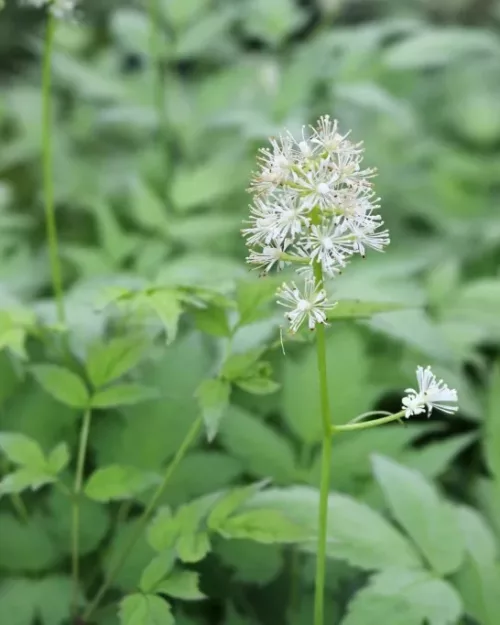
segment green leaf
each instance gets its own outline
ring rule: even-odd
[[[52,396],[59,401],[69,406],[83,409],[88,407],[90,397],[87,389],[79,377],[70,371],[60,366],[45,364],[32,367],[32,371],[34,376],[41,386]]]
[[[268,395],[277,392],[280,388],[280,384],[269,378],[263,377],[252,377],[254,378],[240,379],[235,382],[236,386],[248,393],[256,395]]]
[[[0,448],[6,456],[10,462],[32,468],[44,468],[46,464],[46,459],[38,443],[32,439],[22,434],[10,433],[0,433]]]
[[[196,394],[202,413],[205,425],[208,440],[212,441],[215,437],[219,428],[220,422],[228,406],[231,388],[229,382],[219,379],[208,379],[203,381],[197,389]]]
[[[264,544],[249,540],[233,540],[220,540],[216,545],[216,554],[226,566],[230,567],[233,571],[235,581],[263,586],[273,581],[279,574],[284,564],[283,547],[278,544]]]
[[[200,561],[210,552],[210,541],[208,533],[204,531],[197,531],[195,532],[183,532],[179,537],[176,544],[178,555],[181,561],[187,563],[195,563]]]
[[[138,520],[134,519],[125,522],[112,532],[112,541],[105,553],[103,565],[105,575],[109,575],[115,565],[117,558],[120,558],[124,550],[129,550],[127,558],[123,565],[120,569],[115,578],[114,586],[120,589],[130,591],[137,588],[138,581],[144,570],[151,561],[155,554],[146,541],[146,537],[142,532],[133,547],[129,549],[131,537],[136,535],[138,528]]]
[[[220,526],[246,501],[266,485],[269,481],[265,480],[256,484],[231,490],[224,494],[215,504],[208,515],[207,524],[210,529],[217,531]]]
[[[247,377],[248,373],[253,369],[254,365],[258,362],[265,350],[261,348],[262,349],[255,349],[244,353],[232,354],[227,358],[223,365],[220,376],[228,380],[233,381],[242,378]]]
[[[103,409],[126,405],[132,405],[150,400],[156,396],[156,390],[138,384],[128,383],[120,384],[101,390],[97,391],[90,401],[93,408],[99,408]]]
[[[249,539],[264,543],[289,543],[300,542],[308,538],[307,532],[299,525],[288,518],[281,511],[270,508],[266,509],[264,508],[244,512],[238,515],[228,518],[219,525],[218,532],[225,538]]]
[[[156,591],[158,593],[165,594],[172,597],[184,600],[197,600],[204,599],[205,595],[199,590],[199,574],[190,570],[176,570],[157,586]]]
[[[113,500],[124,500],[134,498],[134,496],[148,489],[154,484],[158,483],[160,478],[157,474],[141,470],[134,467],[119,465],[112,465],[95,471],[88,480],[84,490],[86,496],[96,501],[106,502]]]
[[[6,494],[19,493],[29,488],[33,490],[37,490],[41,487],[52,482],[56,481],[55,475],[51,475],[40,469],[29,467],[23,467],[5,476],[0,482],[0,496]]]
[[[170,606],[165,600],[155,595],[145,595],[137,593],[125,597],[120,603],[119,611],[120,621],[120,625],[174,625],[175,621],[171,613]]]
[[[95,388],[99,388],[113,381],[122,376],[132,369],[140,362],[149,346],[148,342],[144,337],[138,336],[128,336],[124,337],[116,338],[106,343],[94,343],[89,350],[86,365],[86,369],[90,380]]]
[[[176,339],[179,319],[182,313],[182,307],[180,302],[179,293],[175,291],[162,290],[148,294],[147,299],[148,303],[156,313],[160,319],[165,329],[167,336],[167,344],[170,344]]]
[[[211,304],[207,308],[201,309],[193,310],[192,314],[198,329],[207,334],[218,337],[228,337],[231,335],[231,331],[228,320],[226,310],[222,307]]]
[[[349,564],[369,571],[393,567],[421,568],[422,562],[410,543],[378,513],[367,506],[347,496],[338,494],[330,494],[328,501],[327,553],[331,557],[346,560]],[[318,508],[319,502],[318,490],[310,487],[292,487],[283,489],[269,489],[259,492],[248,502],[247,507],[256,507],[269,506],[281,511],[290,519],[307,530],[310,536],[317,536],[317,520],[315,512]],[[316,540],[312,540],[303,546],[310,552],[316,552]]]
[[[240,281],[237,285],[236,296],[239,314],[239,325],[244,326],[260,319],[263,315],[263,306],[275,298],[276,288],[278,285],[278,281],[267,276],[266,278],[253,281]]]
[[[500,481],[500,360],[497,360],[490,374],[489,388],[487,398],[487,404],[485,424],[485,433],[482,439],[485,450],[485,455],[490,469],[497,481]]]
[[[47,468],[51,474],[57,475],[67,467],[69,463],[70,459],[70,454],[68,445],[66,443],[62,442],[55,447],[50,453],[47,462]]]
[[[181,528],[178,516],[173,516],[169,508],[165,506],[160,509],[150,524],[148,530],[148,541],[155,551],[161,552],[168,549],[174,545]]]
[[[374,473],[394,517],[408,533],[420,549],[434,570],[443,575],[451,573],[458,569],[464,555],[464,542],[454,513],[450,505],[442,500],[434,486],[425,480],[419,473],[380,456],[375,456],[373,460]]]
[[[38,572],[51,568],[59,561],[60,555],[56,545],[46,528],[45,519],[37,514],[32,515],[29,522],[22,524],[14,517],[3,513],[0,517],[0,568],[10,572],[15,571]]]
[[[367,622],[364,617],[369,617],[369,622],[385,622],[400,625],[420,625],[424,621],[430,625],[451,625],[457,622],[462,613],[462,607],[460,599],[456,592],[447,582],[434,578],[431,573],[425,571],[398,569],[392,569],[376,574],[372,579],[369,586],[359,592],[349,606],[349,613],[341,625],[363,625]]]
[[[221,425],[220,436],[222,443],[232,455],[240,459],[248,472],[257,477],[272,478],[283,484],[288,484],[296,478],[295,457],[290,444],[287,439],[260,419],[241,409],[232,406],[227,417]]]
[[[174,550],[167,550],[154,557],[142,573],[139,585],[140,590],[145,593],[152,592],[157,592],[157,588],[159,584],[173,569],[176,558]]]
[[[407,308],[405,305],[395,302],[367,302],[360,300],[340,300],[334,308],[328,312],[327,316],[329,321],[337,321],[345,319],[364,319],[369,318],[377,314],[395,311]]]

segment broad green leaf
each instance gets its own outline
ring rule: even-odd
[[[127,336],[125,337],[116,338],[106,343],[94,343],[89,350],[86,365],[86,369],[90,380],[95,388],[99,388],[111,382],[124,375],[138,364],[143,357],[149,345],[146,339],[141,336]]]
[[[71,407],[85,409],[89,403],[89,394],[87,389],[81,379],[69,370],[59,366],[46,364],[44,365],[36,365],[31,369],[35,378],[44,389],[57,400]]]
[[[156,591],[158,593],[165,594],[171,597],[186,600],[199,600],[206,597],[199,589],[199,577],[198,573],[191,571],[178,569],[173,571],[170,575],[157,586]]]
[[[374,510],[348,496],[330,493],[328,504],[327,552],[330,557],[342,559],[352,565],[369,571],[394,567],[421,568],[422,562],[409,541]],[[306,530],[310,536],[317,536],[317,513],[319,498],[318,490],[310,487],[292,487],[281,489],[267,489],[256,494],[245,506],[250,508],[268,506],[281,511],[290,519]],[[316,547],[315,539],[303,546],[310,552],[315,552]]]
[[[328,312],[328,320],[333,322],[338,320],[347,319],[362,319],[369,318],[377,314],[400,310],[408,307],[400,303],[394,302],[367,302],[360,300],[340,300],[332,310]]]
[[[210,494],[181,507],[177,514],[180,530],[176,545],[177,552],[182,562],[197,562],[204,558],[210,549],[210,542],[208,534],[205,530],[204,526],[204,522],[210,510],[219,497],[219,494]]]
[[[236,294],[239,316],[239,325],[243,326],[259,320],[266,312],[262,310],[268,302],[275,298],[276,289],[279,283],[278,280],[271,277],[267,277],[252,281],[240,281],[237,285]]]
[[[390,569],[375,575],[368,586],[356,594],[354,599],[349,606],[347,617],[342,621],[342,625],[361,625],[367,622],[366,618],[375,622],[385,622],[400,625],[420,625],[424,622],[434,625],[451,625],[457,622],[462,613],[462,607],[460,599],[455,590],[445,581],[437,579],[425,571],[398,569]]]
[[[32,439],[22,434],[10,433],[0,433],[0,449],[5,455],[10,462],[35,469],[44,469],[46,462],[45,457],[38,443]]]
[[[200,561],[210,552],[210,541],[208,533],[205,531],[196,531],[194,532],[185,532],[180,534],[176,544],[177,553],[181,561],[187,563],[195,563]]]
[[[248,393],[256,395],[268,395],[277,392],[280,388],[280,384],[267,377],[253,377],[251,378],[236,380],[235,384],[241,389]]]
[[[221,525],[228,518],[248,499],[261,489],[267,484],[267,480],[259,483],[248,486],[230,490],[221,497],[220,497],[211,510],[207,519],[207,524],[210,529],[216,531]]]
[[[52,568],[61,558],[56,544],[52,539],[45,526],[45,519],[37,514],[32,514],[29,523],[21,523],[14,517],[3,513],[0,517],[0,568],[7,572],[22,571],[34,573],[43,571]]]
[[[148,541],[155,551],[162,552],[173,546],[181,528],[178,516],[173,516],[169,508],[164,505],[158,512],[150,524],[148,530]]]
[[[99,408],[103,409],[127,405],[132,405],[150,400],[157,395],[156,390],[138,384],[130,383],[123,383],[104,389],[97,391],[90,401],[93,408]]]
[[[262,356],[264,349],[255,349],[247,352],[230,355],[224,363],[220,375],[227,380],[232,381],[242,378],[247,377],[249,373]]]
[[[174,625],[175,621],[170,609],[170,605],[163,599],[155,595],[147,595],[136,593],[125,597],[120,603],[119,609],[120,625]]]
[[[412,538],[434,570],[443,575],[456,571],[461,564],[464,553],[464,542],[453,510],[450,505],[442,500],[434,486],[415,470],[407,468],[381,456],[374,456],[373,463],[375,476],[383,492],[388,505],[394,517]]]
[[[176,339],[179,319],[182,313],[182,307],[180,301],[179,294],[175,291],[160,290],[147,295],[147,302],[156,313],[160,319],[165,329],[167,337],[167,344],[171,343]]]
[[[51,474],[57,475],[66,468],[69,463],[70,459],[70,454],[68,445],[66,443],[62,442],[55,447],[50,453],[47,460],[47,468]]]
[[[55,476],[35,467],[23,467],[5,476],[0,481],[0,495],[15,493],[19,493],[29,488],[33,490],[37,490],[42,486],[52,483],[56,480]]]
[[[175,552],[172,550],[167,550],[154,557],[142,573],[139,585],[140,590],[145,593],[152,592],[158,592],[157,588],[160,582],[172,572],[175,562]]]
[[[421,448],[409,450],[402,454],[399,459],[404,464],[419,471],[428,479],[432,479],[440,476],[451,464],[458,454],[471,445],[477,438],[476,433],[471,433],[452,437],[445,440],[440,440],[434,443],[430,443]]]
[[[148,489],[154,484],[159,482],[160,478],[157,474],[141,470],[133,467],[121,465],[112,465],[95,471],[88,480],[85,486],[84,491],[87,497],[96,501],[106,502],[113,500],[122,500],[134,498],[134,496]]]
[[[195,321],[197,328],[203,332],[216,337],[228,337],[231,335],[231,331],[228,320],[226,310],[222,307],[211,304],[206,308],[192,311],[192,315]]]
[[[249,539],[264,543],[289,543],[300,542],[310,537],[305,529],[290,519],[280,511],[272,508],[264,508],[260,509],[250,510],[228,518],[219,524],[218,528],[218,532],[225,538]]]
[[[485,448],[485,453],[489,468],[495,477],[497,481],[500,481],[500,360],[497,360],[490,374],[489,387],[487,398],[487,405],[485,422],[484,426],[485,430],[482,440]]]
[[[280,544],[264,544],[249,540],[234,540],[224,540],[218,541],[215,546],[216,553],[223,563],[234,571],[234,579],[240,582],[265,586],[278,576],[284,563],[283,548]]]
[[[294,453],[288,440],[262,420],[241,409],[232,406],[220,428],[220,438],[225,448],[234,456],[240,459],[248,472],[257,477],[272,478],[283,484],[288,484],[295,479],[296,473]]]
[[[215,438],[219,428],[220,422],[228,406],[231,388],[227,381],[219,379],[208,379],[203,381],[197,389],[196,394],[202,413],[208,440],[211,441]]]

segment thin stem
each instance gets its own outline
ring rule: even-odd
[[[175,455],[167,468],[162,481],[152,496],[147,506],[138,521],[135,529],[125,547],[120,553],[92,602],[83,615],[83,621],[87,623],[107,591],[110,587],[127,558],[127,557],[144,530],[152,514],[156,508],[171,478],[177,467],[184,457],[192,443],[196,438],[202,427],[202,419],[200,416],[192,425]]]
[[[19,493],[13,493],[11,496],[11,501],[14,508],[20,520],[25,523],[29,523],[30,520],[28,511],[24,503],[22,498]]]
[[[400,421],[405,414],[405,410],[402,410],[397,413],[381,418],[359,423],[349,423],[342,425],[332,425],[331,428],[332,432],[350,431],[357,430],[361,430],[379,426],[388,423],[396,421]]]
[[[165,202],[169,201],[169,191],[172,169],[172,161],[170,152],[169,127],[166,104],[165,89],[165,78],[162,61],[162,35],[161,12],[158,0],[149,0],[150,42],[150,51],[153,67],[153,93],[157,114],[159,129],[159,142],[162,155],[162,178],[164,185],[162,191]]]
[[[85,460],[88,444],[89,434],[91,422],[91,412],[89,408],[84,414],[80,434],[76,473],[73,493],[72,506],[72,528],[71,532],[72,538],[72,575],[73,595],[72,600],[73,614],[75,614],[77,609],[79,592],[79,559],[80,547],[79,543],[80,535],[80,495],[82,487],[85,464]]]
[[[326,553],[328,509],[328,499],[330,484],[331,460],[330,462],[332,437],[334,433],[331,423],[328,390],[325,327],[318,323],[316,337],[317,361],[319,380],[321,413],[323,433],[322,437],[320,495],[318,518],[318,533],[314,606],[314,625],[323,625],[324,619],[324,594],[326,571]],[[316,263],[314,267],[314,272],[317,284],[321,284],[323,280],[321,265]]]
[[[59,256],[57,231],[55,213],[53,180],[52,119],[51,72],[52,53],[56,26],[56,19],[49,10],[47,22],[43,57],[42,80],[42,153],[46,233],[49,252],[52,285],[56,306],[58,323],[65,325],[65,312],[64,307],[61,266]]]

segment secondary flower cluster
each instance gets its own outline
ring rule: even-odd
[[[47,5],[52,14],[58,19],[68,19],[73,16],[78,0],[21,0],[22,4],[34,7],[35,8],[41,8]]]
[[[457,393],[455,389],[451,389],[445,384],[443,380],[438,380],[431,370],[430,366],[425,368],[418,366],[416,371],[418,386],[418,390],[410,388],[405,391],[407,394],[402,401],[402,406],[407,418],[413,415],[417,415],[426,412],[429,417],[432,412],[433,408],[435,408],[449,414],[455,413],[458,409],[456,403],[458,399]]]
[[[306,283],[300,289],[295,283],[285,284],[278,292],[278,303],[290,309],[286,315],[292,332],[296,332],[305,320],[311,330],[318,323],[326,323],[328,310],[334,307],[335,303],[329,302],[324,287],[324,277],[333,277],[342,271],[354,254],[364,256],[368,247],[381,252],[389,242],[389,231],[381,229],[383,222],[377,211],[379,204],[372,188],[371,179],[375,174],[374,169],[362,169],[363,148],[361,143],[355,144],[338,132],[338,124],[328,116],[324,116],[298,141],[288,132],[276,139],[271,139],[271,148],[261,149],[259,159],[259,170],[254,176],[250,189],[255,195],[247,226],[243,231],[250,251],[247,261],[258,266],[265,274],[274,268],[281,269],[289,265],[295,265]]]

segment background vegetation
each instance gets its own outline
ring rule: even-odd
[[[273,506],[313,532],[320,432],[315,356],[305,337],[286,342],[286,357],[281,352],[272,280],[259,281],[245,266],[245,248],[239,232],[249,204],[246,189],[258,147],[285,126],[294,132],[328,112],[366,146],[368,162],[379,170],[376,186],[392,242],[386,254],[360,261],[333,285],[340,303],[327,336],[333,420],[340,423],[370,409],[399,410],[402,391],[413,384],[416,364],[428,364],[459,392],[460,412],[345,436],[333,443],[327,603],[329,624],[496,625],[500,611],[498,553],[500,534],[500,208],[500,3],[493,0],[240,0],[159,0],[159,35],[154,39],[145,3],[82,1],[77,22],[58,24],[53,60],[55,193],[72,363],[63,361],[65,334],[56,322],[45,233],[42,190],[40,61],[45,14],[8,1],[0,16],[0,430],[28,435],[47,454],[62,442],[44,481],[72,482],[82,410],[66,383],[50,381],[40,364],[59,363],[94,380],[111,381],[89,365],[89,345],[110,337],[124,337],[134,355],[116,376],[125,374],[129,390],[95,406],[85,473],[86,491],[80,505],[82,592],[91,597],[135,524],[151,488],[201,411],[195,390],[219,371],[228,349],[245,356],[223,372],[233,391],[214,443],[201,434],[173,475],[161,501],[175,510],[206,495],[269,478],[273,484],[251,501]],[[192,587],[168,591],[177,623],[188,625],[308,624],[311,620],[313,561],[310,547],[287,547],[289,535],[265,521],[270,534],[256,539],[255,529],[218,531],[204,560],[183,550],[187,570],[200,573],[201,602]],[[51,487],[11,495],[4,481],[0,506],[0,622],[16,625],[68,623],[70,587],[70,509],[61,491]],[[144,532],[119,574],[96,621],[106,625],[117,623],[116,600],[134,590],[158,543]],[[103,486],[86,478],[108,466],[128,467]],[[160,88],[152,52],[160,59],[164,88]],[[16,458],[5,453],[3,473],[10,474]]]

